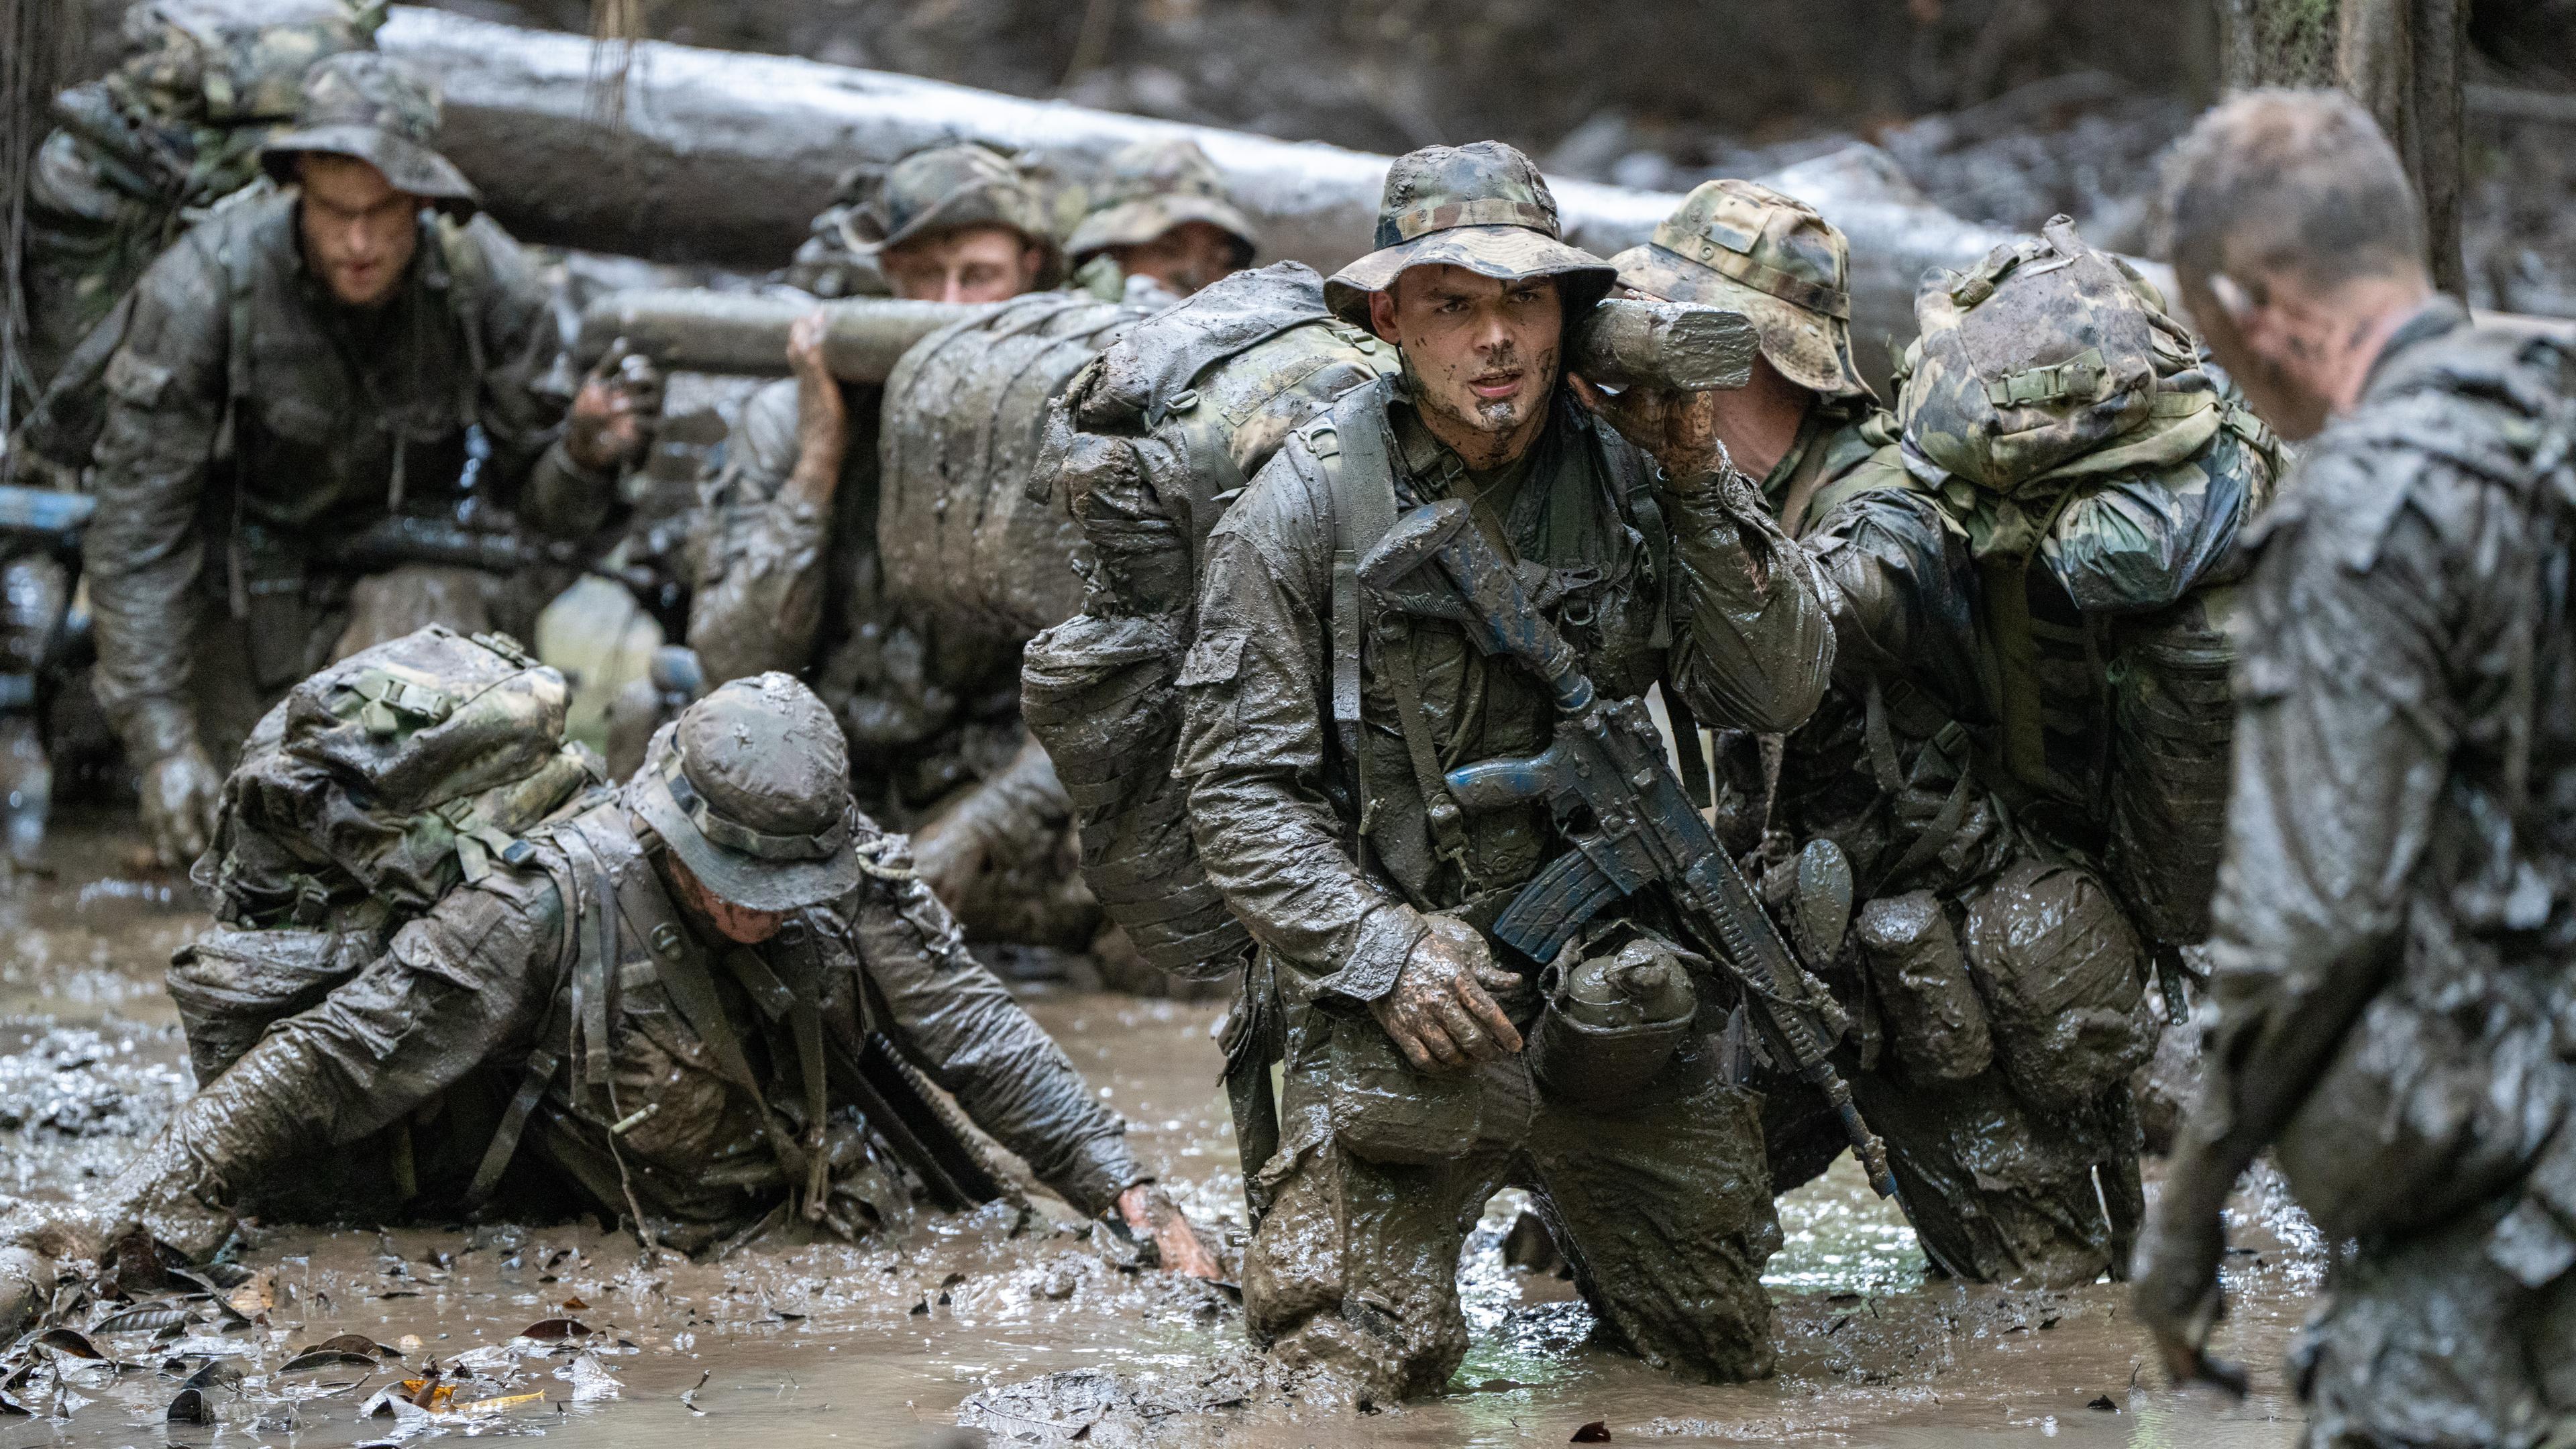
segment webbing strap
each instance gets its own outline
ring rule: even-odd
[[[1330,430],[1318,430],[1316,441],[1332,438],[1333,451],[1315,450],[1324,471],[1334,547],[1331,584],[1332,720],[1337,738],[1355,773],[1364,770],[1360,741],[1363,608],[1356,570],[1359,555],[1376,544],[1393,526],[1395,514],[1392,467],[1382,408],[1368,405],[1384,396],[1383,382],[1352,391],[1330,411]],[[1359,778],[1356,791],[1360,835],[1369,834],[1373,803],[1364,778]]]

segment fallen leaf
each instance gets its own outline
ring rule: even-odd
[[[183,1384],[183,1388],[200,1390],[236,1387],[242,1383],[243,1375],[240,1370],[220,1359],[213,1359],[190,1376]]]
[[[546,1398],[542,1391],[483,1399],[455,1406],[453,1411],[463,1414],[481,1414],[497,1412],[515,1406],[541,1402]]]
[[[2119,1406],[2107,1395],[2097,1397],[2089,1402],[2087,1406],[2090,1410],[2114,1413],[2120,1412]]]
[[[192,1321],[194,1315],[186,1308],[157,1304],[129,1309],[113,1314],[92,1326],[92,1332],[103,1333],[138,1331],[156,1331],[181,1327]]]
[[[215,1423],[215,1416],[212,1406],[203,1391],[195,1388],[183,1389],[170,1403],[165,1413],[165,1419],[170,1422],[202,1425]]]
[[[312,1345],[301,1352],[333,1351],[380,1357],[399,1357],[402,1353],[394,1347],[377,1342],[363,1335],[351,1333],[337,1335]]]
[[[36,1337],[35,1343],[75,1357],[90,1360],[103,1360],[106,1356],[96,1348],[86,1336],[75,1330],[65,1327],[56,1327]]]
[[[295,1372],[321,1367],[351,1365],[374,1367],[377,1361],[367,1354],[330,1349],[311,1349],[295,1355],[282,1365],[278,1372]]]
[[[571,1318],[558,1317],[538,1321],[520,1332],[518,1336],[538,1341],[550,1341],[589,1336],[592,1331],[585,1325]]]
[[[1612,1436],[1605,1421],[1592,1421],[1581,1426],[1574,1431],[1568,1443],[1588,1443],[1609,1442]]]
[[[455,1385],[437,1382],[433,1379],[405,1379],[401,1384],[402,1391],[416,1407],[437,1411],[447,1405],[454,1395]]]
[[[568,1313],[582,1311],[587,1309],[591,1306],[577,1296],[565,1298],[561,1306]]]

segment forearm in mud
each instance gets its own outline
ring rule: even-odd
[[[919,881],[880,881],[865,890],[848,926],[872,982],[883,997],[897,1043],[940,1087],[954,1094],[974,1122],[1023,1159],[1046,1185],[1086,1214],[1109,1212],[1122,1190],[1148,1178],[1124,1142],[1124,1121],[1099,1103],[1063,1051],[966,950],[952,916]]]
[[[1827,683],[1834,657],[1829,588],[1807,554],[1786,538],[1747,484],[1713,471],[1659,490],[1680,578],[1676,593],[1674,678],[1690,705],[1706,722],[1775,733],[1793,729],[1812,712]]]

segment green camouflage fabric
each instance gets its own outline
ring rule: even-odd
[[[370,52],[334,56],[309,71],[294,128],[263,146],[260,164],[281,185],[293,181],[295,157],[308,153],[338,154],[373,164],[399,191],[468,209],[478,196],[461,172],[434,149],[441,121],[442,105],[435,86],[402,61]]]
[[[1849,334],[1848,245],[1842,233],[1804,202],[1748,180],[1718,179],[1702,183],[1656,230],[1652,241],[1613,256],[1622,285],[1658,298],[1718,306],[1746,314],[1760,330],[1763,357],[1798,386],[1828,398],[1874,403],[1876,394],[1857,369]]]
[[[306,70],[324,57],[367,48],[384,14],[382,3],[353,7],[332,1],[276,7],[294,17],[263,25],[225,24],[140,5],[126,17],[129,56],[107,77],[62,91],[51,106],[56,128],[41,145],[30,189],[25,291],[32,376],[42,385],[186,225],[259,179],[258,150],[296,110]]]
[[[1196,143],[1179,137],[1133,143],[1113,154],[1093,197],[1090,211],[1074,229],[1065,247],[1076,266],[1104,249],[1145,244],[1192,220],[1212,224],[1229,234],[1237,243],[1235,268],[1249,267],[1258,247],[1258,230],[1232,199],[1213,163]]]
[[[1325,301],[1331,312],[1356,326],[1368,327],[1368,294],[1387,289],[1409,267],[1448,264],[1507,281],[1553,275],[1565,290],[1569,315],[1578,315],[1606,294],[1618,277],[1611,264],[1563,241],[1559,213],[1550,188],[1530,158],[1502,142],[1480,141],[1461,147],[1432,146],[1409,153],[1391,163],[1381,201],[1373,250],[1325,281]]]
[[[914,152],[889,169],[875,195],[858,209],[857,228],[880,249],[893,248],[942,232],[987,224],[1018,231],[1047,254],[1035,288],[1042,291],[1056,286],[1063,275],[1063,254],[1046,195],[1024,170],[1009,157],[981,145],[955,145]]]

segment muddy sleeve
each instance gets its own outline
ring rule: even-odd
[[[2448,758],[2474,724],[2468,703],[2501,688],[2488,674],[2510,651],[2512,621],[2486,616],[2525,543],[2502,493],[2416,456],[2335,448],[2330,437],[2271,519],[2248,592],[2252,618],[2240,666],[2233,796],[2210,943],[2219,1020],[2208,1054],[2208,1088],[2188,1123],[2166,1190],[2172,1220],[2214,1222],[2236,1177],[2281,1130],[2399,956],[2405,917],[2448,777]]]
[[[797,384],[792,378],[764,387],[746,403],[726,442],[722,467],[704,484],[686,553],[694,584],[687,641],[700,654],[710,685],[771,670],[798,672],[810,661],[821,618],[830,510],[780,497],[798,458]]]
[[[84,566],[99,654],[93,689],[135,763],[147,763],[195,738],[186,696],[191,670],[189,643],[206,548],[197,526],[201,497],[222,424],[227,384],[227,277],[208,228],[190,234],[153,264],[138,285],[127,335],[104,372],[108,401],[92,474],[98,509],[84,539]]]
[[[1325,730],[1330,694],[1325,619],[1330,607],[1330,524],[1320,467],[1302,440],[1292,440],[1264,469],[1212,534],[1195,641],[1177,678],[1185,713],[1174,773],[1188,784],[1191,829],[1206,871],[1253,934],[1321,992],[1371,1002],[1388,991],[1427,927],[1417,911],[1361,870],[1343,845],[1344,827],[1324,794]]]
[[[1964,537],[1945,520],[1935,500],[1903,486],[1881,486],[1852,492],[1816,521],[1800,541],[1829,581],[1835,676],[1850,689],[1901,678],[1929,690],[1955,713],[1971,713],[1982,706],[1975,655],[1977,580]]]
[[[883,1024],[911,1060],[958,1101],[975,1123],[1026,1161],[1042,1182],[1085,1213],[1106,1214],[1124,1188],[1149,1179],[1124,1141],[1125,1122],[1096,1098],[1064,1052],[966,949],[953,917],[926,886],[916,881],[870,882],[845,910],[855,947],[890,1016]]]
[[[501,496],[513,498],[521,521],[543,532],[562,538],[584,538],[604,525],[618,495],[614,470],[594,471],[574,463],[563,441],[570,400],[564,342],[551,297],[527,254],[488,215],[478,215],[466,227],[466,243],[480,259],[484,372],[477,385],[479,420],[493,451],[488,466]]]
[[[2215,572],[2234,546],[2251,506],[2246,466],[2204,467],[2211,457],[2239,459],[2245,450],[2231,434],[2210,455],[2168,469],[2118,476],[2084,485],[2065,503],[2041,546],[2041,558],[2080,609],[2089,615],[2154,611],[2176,603]]]
[[[219,1199],[223,1184],[241,1184],[285,1159],[355,1141],[416,1110],[501,1051],[532,1037],[555,986],[563,920],[558,896],[542,879],[515,891],[470,886],[451,893],[428,915],[402,928],[386,953],[318,1005],[275,1024],[254,1047],[180,1108],[170,1127]]]
[[[1832,667],[1834,638],[1827,611],[1831,591],[1807,554],[1787,540],[1750,483],[1731,473],[1714,473],[1662,488],[1662,507],[1670,530],[1677,578],[1673,598],[1674,650],[1671,667],[1674,685],[1705,725],[1769,732],[1787,732],[1803,722],[1821,698]]]

